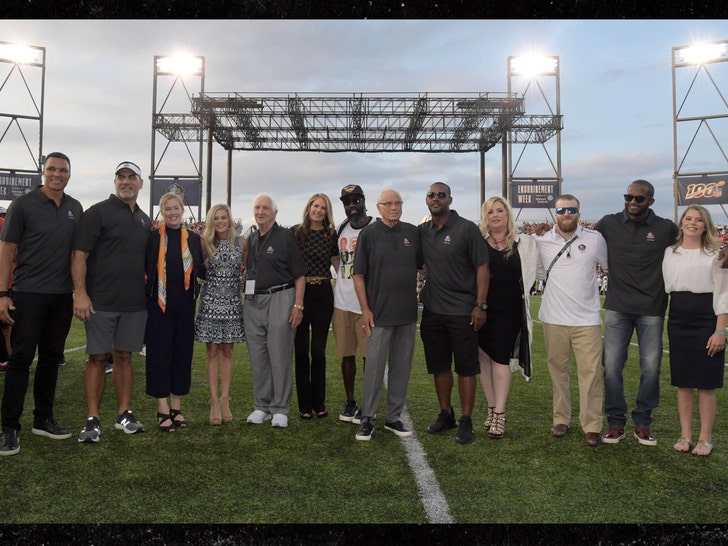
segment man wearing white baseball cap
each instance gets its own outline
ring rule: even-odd
[[[125,161],[116,166],[114,179],[115,191],[109,198],[90,207],[84,214],[74,241],[72,259],[72,272],[75,294],[74,315],[85,323],[88,359],[84,377],[88,419],[78,438],[79,443],[98,442],[101,432],[99,408],[105,385],[105,369],[109,354],[113,355],[112,379],[116,393],[118,410],[114,427],[129,434],[143,431],[143,426],[136,419],[130,409],[133,386],[133,371],[131,353],[140,351],[143,343],[147,315],[144,274],[146,242],[151,228],[151,219],[137,206],[137,197],[143,185],[140,167],[133,162]]]

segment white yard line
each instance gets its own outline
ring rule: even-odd
[[[455,523],[450,513],[448,502],[440,487],[432,469],[428,464],[425,452],[415,433],[411,436],[400,439],[406,450],[410,468],[414,475],[420,494],[421,500],[429,522],[434,523],[450,524]],[[414,430],[410,417],[405,406],[401,418],[405,427]]]

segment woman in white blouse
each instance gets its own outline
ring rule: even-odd
[[[670,294],[670,307],[668,319],[668,332],[670,355],[671,384],[678,388],[677,396],[681,435],[673,447],[680,452],[692,451],[693,455],[706,456],[712,452],[712,431],[717,405],[716,389],[723,387],[725,351],[725,331],[728,318],[728,269],[721,269],[717,257],[719,246],[715,227],[708,211],[703,206],[691,205],[682,214],[679,224],[679,234],[676,244],[666,249],[662,266],[666,292]],[[694,402],[694,389],[698,390],[700,432],[697,444],[692,449],[691,426]]]

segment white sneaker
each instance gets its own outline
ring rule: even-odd
[[[272,420],[272,427],[285,428],[288,426],[288,420],[287,415],[278,413],[273,415]]]
[[[260,410],[254,410],[247,418],[247,423],[252,424],[262,424],[264,421],[271,420],[271,414],[267,413]]]

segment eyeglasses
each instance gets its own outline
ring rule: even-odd
[[[643,203],[649,197],[643,196],[637,196],[629,194],[625,194],[623,195],[625,202],[630,202],[633,200],[637,202],[639,204]]]
[[[572,214],[577,214],[579,211],[578,207],[559,207],[555,209],[557,215]]]
[[[392,202],[381,202],[377,204],[380,205],[386,208],[391,208],[395,207],[398,208],[402,206],[403,205],[403,201],[396,201]]]
[[[450,196],[445,192],[442,191],[438,192],[430,192],[426,194],[427,199],[432,199],[436,196],[440,199],[445,199]]]
[[[349,198],[344,198],[342,201],[344,205],[354,204],[359,205],[364,201],[361,197],[347,197]]]

